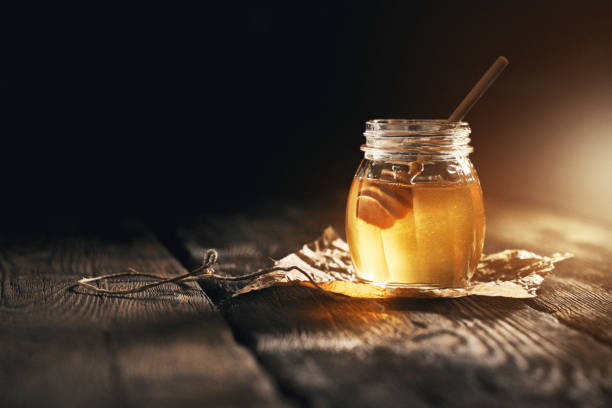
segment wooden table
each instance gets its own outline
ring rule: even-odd
[[[95,226],[64,222],[37,234],[5,234],[0,243],[0,406],[94,407],[99,406],[450,406],[611,406],[612,394],[612,226],[538,206],[508,202],[487,201],[486,253],[519,246],[542,254],[570,251],[576,258],[560,263],[554,273],[546,278],[537,298],[528,300],[476,297],[451,300],[408,299],[380,301],[327,296],[307,287],[274,287],[230,299],[224,286],[208,282],[166,285],[136,295],[95,295],[73,285],[79,277],[124,271],[129,267],[152,273],[179,274],[198,265],[205,248],[217,248],[220,258],[219,272],[244,273],[267,265],[318,236],[327,224],[343,231],[342,197],[307,205],[268,204],[231,214],[190,216],[180,221],[156,219],[110,223]],[[129,288],[142,282],[133,278],[122,285]]]

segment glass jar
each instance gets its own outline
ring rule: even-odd
[[[480,258],[484,241],[485,220],[481,186],[476,171],[468,157],[473,150],[469,143],[471,130],[467,122],[451,122],[444,120],[383,119],[366,122],[366,143],[360,147],[366,153],[355,175],[349,193],[346,216],[346,233],[351,255],[358,277],[365,281],[387,287],[447,288],[462,288],[467,286]]]

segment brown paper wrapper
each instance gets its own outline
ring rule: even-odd
[[[319,286],[327,291],[353,297],[370,298],[412,297],[421,298],[434,298],[441,297],[452,298],[473,295],[519,298],[529,298],[537,296],[537,290],[547,273],[554,270],[554,263],[573,257],[570,253],[555,253],[549,257],[541,256],[523,249],[509,249],[496,253],[482,256],[469,287],[458,289],[386,288],[361,281],[356,275],[351,260],[347,243],[341,239],[333,228],[328,227],[318,239],[311,243],[305,244],[302,249],[275,262],[275,266],[284,267],[298,267],[307,272]],[[299,284],[313,286],[303,274],[296,270],[288,271],[276,271],[256,278],[232,294],[236,296],[276,285]]]

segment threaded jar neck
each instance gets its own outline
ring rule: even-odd
[[[446,120],[396,119],[378,119],[367,121],[365,131],[366,143],[360,147],[365,153],[365,158],[372,160],[409,160],[417,156],[430,156],[434,160],[443,160],[455,157],[466,157],[474,150],[469,144],[471,130],[467,122],[450,122]]]

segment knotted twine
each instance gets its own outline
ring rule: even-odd
[[[170,277],[137,271],[133,268],[128,268],[130,272],[107,274],[90,278],[84,277],[76,282],[81,286],[96,293],[113,295],[122,294],[132,294],[142,292],[155,287],[170,283],[182,283],[199,279],[212,278],[220,280],[235,281],[254,279],[263,275],[279,271],[290,272],[288,271],[296,270],[306,277],[316,288],[326,293],[329,293],[317,284],[310,274],[297,266],[286,266],[288,267],[277,266],[259,269],[255,272],[236,276],[224,275],[216,274],[213,267],[218,261],[218,252],[214,249],[209,249],[204,253],[202,265],[187,273],[178,276]],[[131,276],[146,277],[157,280],[157,282],[148,283],[134,288],[113,290],[99,287],[91,283],[95,282]]]

